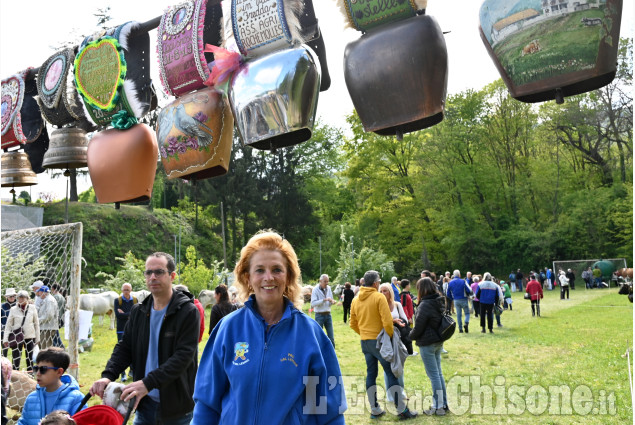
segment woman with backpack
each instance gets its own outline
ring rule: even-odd
[[[419,305],[416,312],[414,329],[410,332],[410,340],[416,341],[416,345],[420,347],[420,353],[427,375],[431,382],[433,397],[433,402],[431,408],[423,412],[429,415],[445,415],[448,408],[447,403],[446,386],[441,367],[441,355],[443,347],[443,340],[439,330],[445,310],[445,301],[443,296],[439,294],[435,284],[430,278],[426,277],[417,281]]]

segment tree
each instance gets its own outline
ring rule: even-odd
[[[342,226],[340,237],[340,255],[337,261],[338,266],[336,278],[333,280],[333,284],[343,284],[348,281],[354,283],[356,279],[362,277],[365,272],[369,270],[377,270],[386,281],[395,272],[393,262],[380,250],[375,250],[369,247],[365,246],[357,250],[354,249],[354,237],[348,238]]]
[[[31,284],[36,280],[41,279],[45,279],[46,257],[39,257],[33,261],[31,255],[24,253],[12,254],[6,247],[1,246],[1,260],[2,278],[4,282],[17,290],[28,290]]]
[[[31,200],[30,194],[26,191],[21,191],[18,197],[18,198],[23,200],[25,206],[29,205],[28,204]]]
[[[175,282],[176,283],[183,284],[187,286],[190,292],[196,296],[204,289],[213,289],[225,280],[231,273],[226,269],[222,267],[222,261],[211,260],[211,268],[206,265],[202,258],[197,258],[196,248],[191,245],[186,248],[186,262],[181,262],[179,266],[180,273]]]
[[[612,186],[614,179],[614,169],[619,169],[618,179],[623,183],[627,182],[632,166],[632,153],[633,149],[632,134],[633,130],[632,87],[632,39],[621,39],[618,62],[619,68],[616,79],[610,84],[595,91],[568,98],[564,105],[544,104],[541,108],[541,118],[555,136],[556,140],[572,153],[574,171],[590,167],[596,173],[601,185]]]
[[[105,278],[104,287],[110,290],[118,292],[120,291],[124,283],[129,283],[134,291],[146,289],[145,279],[143,273],[145,267],[145,263],[142,259],[137,259],[131,251],[128,251],[124,257],[115,257],[116,261],[121,263],[121,267],[114,276],[110,274],[100,271],[96,273],[95,277],[100,278]]]

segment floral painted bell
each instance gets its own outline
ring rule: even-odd
[[[622,0],[590,1],[550,0],[539,0],[523,3],[520,9],[516,3],[503,0],[485,0],[480,8],[480,35],[512,97],[523,102],[538,102],[555,99],[560,104],[564,97],[595,90],[610,83],[616,74],[622,4]]]
[[[98,203],[114,203],[138,202],[150,200],[157,166],[158,151],[155,132],[145,124],[136,124],[126,130],[110,129],[96,133],[88,144],[87,159],[89,173]]]
[[[233,137],[234,120],[226,97],[219,91],[213,88],[206,88],[180,97],[162,109],[157,120],[157,136],[160,147],[161,160],[168,179],[179,177],[190,180],[198,180],[223,175],[228,171]]]
[[[399,135],[429,127],[440,122],[443,118],[447,86],[447,50],[442,32],[435,19],[425,14],[426,1],[418,0],[396,2],[339,0],[340,6],[345,11],[350,26],[364,33],[361,38],[347,45],[344,56],[344,70],[346,84],[353,103],[365,130],[382,135]]]

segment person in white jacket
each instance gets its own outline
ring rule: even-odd
[[[566,299],[569,299],[569,284],[570,284],[569,280],[566,276],[564,270],[560,270],[559,273],[559,280],[561,288],[561,300],[565,300],[565,292],[566,294]]]
[[[54,297],[50,294],[50,290],[48,286],[42,285],[35,294],[42,300],[38,308],[38,314],[40,325],[40,349],[45,349],[54,345],[54,341],[59,331],[59,310],[57,302]]]
[[[392,284],[388,283],[382,283],[379,287],[379,292],[383,294],[386,297],[393,320],[393,325],[400,328],[408,326],[408,321],[402,306],[400,302],[395,301]],[[397,341],[400,341],[400,334],[398,333],[396,328],[392,339],[394,343],[393,348],[393,359],[391,363],[393,374],[398,378],[398,382],[401,388],[403,398],[406,398],[403,370],[405,361],[410,353],[412,353],[412,344],[410,341],[410,352],[406,348],[406,352],[401,355],[395,355],[394,350],[394,346],[399,346]],[[387,391],[387,399],[390,403],[395,401],[392,392]],[[384,373],[384,378],[385,388],[389,388],[388,381],[388,377],[386,373]],[[399,368],[401,372],[395,373],[395,363],[400,363]],[[408,334],[410,331],[409,326],[408,328]]]
[[[35,305],[29,303],[29,296],[27,292],[23,290],[18,292],[16,305],[11,308],[9,314],[5,328],[3,343],[4,347],[10,347],[12,351],[13,367],[14,370],[19,370],[23,347],[26,351],[27,367],[27,371],[32,371],[33,363],[33,347],[40,342],[40,332],[38,316]],[[23,340],[19,341],[15,339],[15,335],[20,332],[20,327]]]

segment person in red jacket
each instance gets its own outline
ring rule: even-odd
[[[205,331],[205,314],[204,309],[202,305],[198,299],[194,298],[194,304],[199,311],[200,317],[200,327],[199,338],[198,342],[200,343],[202,339],[203,335]],[[174,286],[174,289],[189,293],[189,288],[185,285],[180,284]]]
[[[409,323],[412,323],[412,319],[414,315],[414,311],[411,293],[410,292],[410,282],[407,278],[400,281],[401,293],[401,303],[405,314],[407,318]]]
[[[536,280],[535,275],[530,275],[530,280],[527,284],[526,288],[526,292],[530,295],[531,300],[532,316],[536,316],[540,317],[540,301],[543,297],[543,292],[542,287],[538,281]]]

